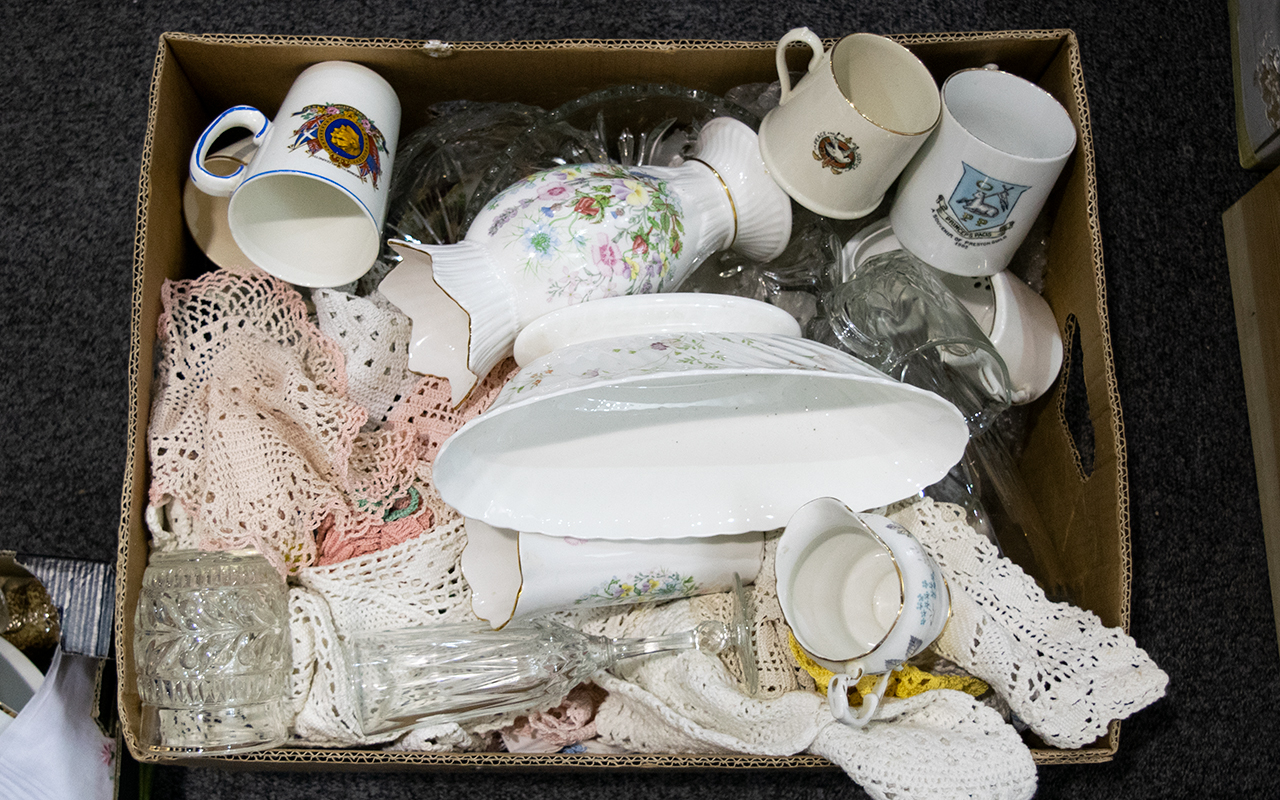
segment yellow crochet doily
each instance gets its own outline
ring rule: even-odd
[[[977,697],[988,691],[989,686],[980,679],[967,676],[941,675],[928,672],[904,663],[891,674],[885,693],[886,697],[908,698],[935,689],[954,689]],[[825,696],[828,685],[834,674],[814,661],[801,647],[793,635],[789,633],[789,646],[799,665],[814,678],[819,692]],[[861,705],[863,695],[872,692],[881,675],[864,675],[855,687],[850,689],[850,706],[856,707]]]

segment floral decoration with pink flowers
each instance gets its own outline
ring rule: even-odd
[[[675,260],[683,250],[685,232],[680,201],[667,182],[636,169],[606,164],[586,164],[538,173],[497,195],[485,210],[496,213],[486,233],[505,248],[516,248],[525,273],[539,278],[551,272],[546,299],[564,298],[576,303],[597,296],[659,292],[669,287]]]

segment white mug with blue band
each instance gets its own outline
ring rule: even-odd
[[[379,252],[401,113],[398,97],[388,82],[372,70],[358,64],[334,61],[316,64],[303,71],[293,83],[273,121],[257,108],[245,105],[232,107],[217,117],[200,136],[189,160],[192,181],[199,190],[215,196],[230,196],[228,223],[235,241],[246,256],[265,271],[288,282],[307,287],[334,287],[356,280],[372,266]],[[227,176],[206,168],[205,161],[218,136],[237,127],[250,130],[257,149],[249,163]]]

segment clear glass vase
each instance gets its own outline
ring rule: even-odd
[[[288,739],[291,659],[287,587],[275,569],[257,551],[184,551],[154,552],[145,571],[135,618],[134,647],[138,690],[142,706],[141,740],[146,750],[169,755],[239,754],[277,746]]]
[[[614,639],[587,634],[546,618],[513,621],[497,631],[480,621],[357,633],[344,639],[343,648],[358,704],[360,722],[365,735],[392,733],[424,725],[466,721],[509,712],[529,712],[554,707],[577,685],[623,659],[663,652],[694,649],[715,654],[734,647],[742,661],[748,694],[754,694],[758,686],[754,653],[741,601],[743,594],[738,586],[738,610],[730,624],[707,620],[690,630],[655,637]]]

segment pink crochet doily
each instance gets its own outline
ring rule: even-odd
[[[238,274],[216,271],[193,280],[167,282],[162,290],[163,311],[158,322],[159,357],[149,435],[152,481],[149,494],[153,505],[172,497],[197,523],[198,545],[208,549],[251,547],[262,551],[284,575],[308,565],[333,563],[392,546],[432,527],[435,513],[421,498],[429,488],[429,463],[445,438],[487,406],[515,365],[507,361],[461,408],[449,409],[447,380],[424,377],[391,410],[383,425],[367,425],[368,411],[347,395],[348,379],[342,349],[309,319],[306,304],[294,288],[259,271]]]

